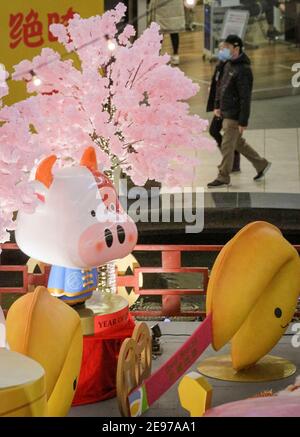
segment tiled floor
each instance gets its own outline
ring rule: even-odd
[[[247,383],[229,382],[207,378],[213,389],[213,406],[219,405],[228,402],[243,399],[254,395],[262,391],[271,389],[275,392],[284,388],[295,381],[295,375],[282,380],[260,383]],[[182,344],[187,339],[186,335],[191,334],[200,322],[172,322],[168,323],[159,323],[163,334],[161,342],[163,349],[163,354],[155,361],[153,361],[153,370],[155,370],[173,354]],[[145,415],[148,417],[175,417],[188,416],[188,413],[182,409],[179,402],[177,393],[178,381],[173,387],[158,400]],[[84,406],[72,408],[68,416],[74,417],[79,416],[120,417],[116,398],[101,402]],[[300,359],[299,349],[292,347],[291,340],[291,335],[285,335],[273,350],[271,354],[283,357],[290,360],[296,365],[299,371]],[[210,346],[203,354],[201,359],[220,354],[229,353],[229,347],[225,346],[221,351],[215,352]],[[190,371],[197,369],[197,364],[201,361],[200,359],[191,367]],[[167,336],[164,334],[173,334]],[[287,334],[291,333],[290,329]],[[186,336],[179,336],[181,334]]]
[[[231,187],[219,189],[216,191],[243,192],[265,192],[296,193],[300,192],[299,161],[299,152],[300,142],[299,138],[300,116],[299,106],[300,100],[299,90],[291,87],[292,71],[292,65],[299,60],[299,48],[279,43],[272,45],[265,43],[255,50],[246,50],[252,62],[254,78],[254,89],[249,124],[249,128],[245,133],[245,137],[252,146],[263,156],[272,162],[272,166],[265,179],[258,183],[253,182],[253,178],[256,173],[249,162],[243,157],[241,164],[242,170],[241,174],[232,176]],[[195,32],[186,32],[180,35],[180,63],[179,68],[194,81],[200,85],[200,92],[190,100],[191,112],[195,113],[206,119],[211,119],[212,115],[206,112],[206,105],[211,77],[215,67],[215,63],[204,62],[202,58],[203,50],[203,34],[201,29]],[[217,172],[217,166],[222,158],[216,147],[209,151],[200,149],[197,154],[201,161],[201,165],[193,169],[194,176],[193,187],[200,186],[206,188],[207,183],[215,179]],[[171,53],[170,38],[165,36],[162,50]],[[199,7],[196,12],[198,22],[203,23],[203,10]],[[265,95],[262,90],[269,90]],[[290,92],[285,94],[289,88]],[[277,92],[281,90],[282,94]]]
[[[271,168],[264,179],[259,182],[254,182],[253,178],[256,174],[255,170],[249,162],[243,156],[241,159],[241,173],[232,175],[230,187],[220,188],[216,191],[243,192],[265,192],[296,193],[300,193],[300,129],[269,129],[249,130],[245,131],[244,135],[249,144],[260,154],[268,159],[272,164]],[[193,186],[203,187],[207,190],[206,185],[217,176],[217,166],[221,160],[221,155],[216,146],[209,150],[198,149],[197,156],[201,159],[201,164],[194,171],[195,176]]]

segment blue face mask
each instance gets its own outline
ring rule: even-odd
[[[219,49],[218,55],[218,59],[223,62],[225,62],[231,59],[232,57],[232,55],[229,48],[224,48],[220,50]]]

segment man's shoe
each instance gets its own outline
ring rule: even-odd
[[[175,66],[180,64],[180,59],[179,55],[175,55],[171,56],[171,65],[174,65]]]
[[[219,188],[223,187],[227,186],[226,187],[230,186],[230,183],[226,183],[222,182],[217,179],[215,179],[215,180],[207,184],[207,187],[210,188]]]
[[[256,176],[252,179],[255,181],[257,181],[263,178],[267,172],[270,168],[271,167],[271,163],[269,161],[266,166],[262,171],[258,172]]]
[[[231,172],[232,174],[241,173],[241,169],[239,168],[233,168]]]
[[[282,34],[282,32],[281,32],[274,28],[275,29],[270,30],[270,28],[267,32],[267,38],[270,40],[277,40]]]

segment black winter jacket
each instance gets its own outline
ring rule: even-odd
[[[226,62],[220,84],[217,88],[214,107],[221,110],[221,114],[223,118],[227,118],[237,120],[240,126],[247,127],[250,113],[252,86],[253,88],[253,77],[249,59],[246,54],[242,52],[238,58]]]
[[[210,87],[209,94],[206,111],[209,112],[213,111],[215,108],[215,100],[217,92],[217,89],[220,84],[221,78],[222,77],[224,68],[225,62],[219,61],[215,68],[215,70],[212,78]]]

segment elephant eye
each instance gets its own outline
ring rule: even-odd
[[[278,306],[274,311],[275,317],[280,318],[282,315],[282,311]]]
[[[73,382],[73,389],[75,392],[77,385],[77,378],[75,378],[75,380]]]
[[[96,213],[93,209],[91,212],[92,217],[95,217],[96,215]]]

